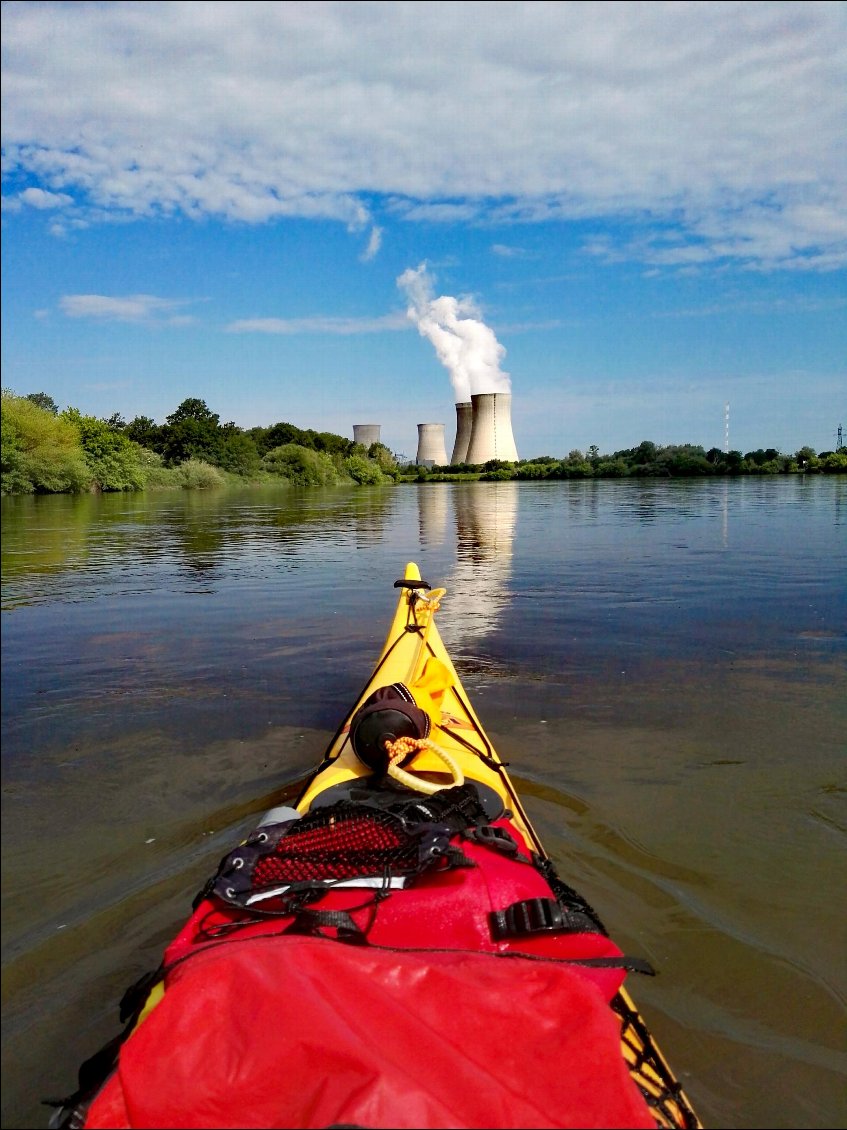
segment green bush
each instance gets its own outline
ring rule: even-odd
[[[339,480],[339,474],[330,455],[294,444],[285,444],[268,452],[262,460],[262,467],[271,473],[283,477],[293,484],[303,486],[321,486],[336,485]]]
[[[261,465],[261,459],[254,440],[249,436],[237,430],[229,430],[223,428],[223,440],[217,463],[222,469],[233,474],[248,478],[255,476],[259,472]]]
[[[390,477],[383,473],[378,463],[362,455],[352,455],[344,460],[343,467],[344,472],[357,483],[361,485],[376,485],[390,481]]]
[[[382,471],[393,476],[397,469],[397,463],[394,456],[388,447],[381,443],[376,442],[370,445],[367,454],[370,459],[376,462]]]
[[[160,489],[179,488],[184,485],[179,467],[164,467],[162,456],[152,450],[142,447],[140,453],[139,460],[144,478],[145,489]]]
[[[4,390],[2,396],[2,494],[80,492],[90,489],[92,477],[83,454],[78,431],[67,419],[59,417],[29,399]]]
[[[613,458],[611,459],[604,459],[599,462],[595,470],[595,474],[599,477],[626,477],[629,473],[629,469],[623,458]]]
[[[544,479],[550,477],[552,473],[551,467],[561,467],[554,462],[552,463],[532,461],[526,461],[518,465],[514,473],[514,477],[519,480],[535,480]]]
[[[847,473],[847,450],[842,448],[837,451],[827,453],[820,459],[820,469],[825,473]]]
[[[85,461],[88,466],[94,486],[104,492],[141,490],[144,486],[146,479],[141,447],[107,422],[91,416],[85,416],[75,409],[69,409],[60,415],[77,429]]]
[[[192,458],[187,460],[175,468],[177,485],[181,486],[185,489],[200,489],[217,488],[225,486],[227,481],[225,474],[216,467],[197,459]]]

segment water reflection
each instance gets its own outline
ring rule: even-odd
[[[422,547],[443,545],[447,534],[449,506],[449,495],[451,488],[445,484],[422,484],[417,491],[419,514],[419,540]]]
[[[208,592],[226,577],[236,579],[253,569],[266,574],[269,564],[309,555],[323,542],[360,550],[382,542],[394,499],[391,488],[326,489],[305,491],[274,486],[237,492],[225,491],[168,492],[132,495],[97,495],[12,498],[3,500],[2,572],[4,609],[61,598],[77,602],[102,595],[104,591],[123,594],[153,591],[169,576],[175,590],[195,590],[199,576]]]
[[[729,480],[725,479],[723,483],[723,488],[721,502],[721,519],[722,547],[726,550],[729,546]]]
[[[840,525],[844,524],[847,507],[847,480],[842,476],[832,476],[835,480],[834,499],[834,521],[835,525]]]
[[[455,529],[456,561],[445,580],[450,602],[450,616],[442,618],[441,631],[447,645],[457,651],[465,651],[497,628],[499,619],[511,600],[512,553],[516,529],[520,483],[508,482],[462,483],[419,491],[419,524],[421,545],[441,544],[445,537],[449,510],[452,506]]]
[[[600,509],[600,493],[598,489],[600,485],[596,480],[592,479],[580,484],[586,489],[575,491],[568,491],[567,496],[569,509],[573,517],[582,517],[587,513],[590,517],[595,518],[599,517]]]

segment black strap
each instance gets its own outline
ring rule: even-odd
[[[282,933],[324,937],[355,944],[367,944],[366,931],[359,927],[347,910],[321,910],[304,908],[299,911],[294,920]],[[336,930],[335,936],[324,932],[328,929]]]
[[[490,912],[488,916],[492,938],[496,941],[539,933],[596,933],[596,926],[590,917],[578,911],[566,910],[553,898],[533,898],[516,902],[501,910]]]

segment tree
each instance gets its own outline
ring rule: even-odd
[[[312,433],[314,440],[314,446],[316,450],[338,455],[347,456],[351,454],[354,446],[353,441],[332,433],[326,432]]]
[[[375,460],[383,470],[392,470],[396,468],[397,462],[393,454],[387,446],[379,442],[374,442],[368,449],[367,454],[369,458]]]
[[[655,443],[644,440],[639,446],[633,454],[635,463],[640,464],[648,464],[656,461],[658,452]]]
[[[278,422],[268,428],[253,428],[246,433],[255,443],[259,453],[263,456],[275,448],[292,443],[310,447],[315,445],[311,442],[307,442],[303,430],[288,422]]]
[[[595,471],[598,477],[607,477],[611,478],[624,477],[629,474],[629,469],[627,464],[624,459],[620,457],[609,459],[602,459],[596,464]]]
[[[174,465],[193,458],[217,466],[223,456],[223,439],[216,423],[190,416],[184,416],[174,423],[170,423],[163,429],[162,454],[166,465]]]
[[[168,424],[162,429],[161,452],[166,464],[175,465],[192,458],[218,466],[224,454],[222,431],[219,426],[219,415],[210,411],[204,400],[189,398],[182,402],[174,412],[166,418]]]
[[[561,466],[553,462],[551,463],[534,461],[526,461],[518,465],[513,476],[519,480],[530,480],[543,479],[551,476],[551,468]]]
[[[90,471],[93,484],[102,491],[142,490],[146,481],[145,465],[142,459],[140,446],[126,437],[121,430],[116,430],[106,421],[83,415],[76,409],[68,409],[61,415],[77,429],[85,461]]]
[[[26,395],[25,399],[53,415],[57,416],[59,412],[59,407],[53,398],[44,392],[31,393]]]
[[[246,477],[254,475],[259,471],[261,464],[259,452],[253,439],[239,430],[224,428],[220,446],[219,466],[228,472]]]
[[[803,446],[795,454],[794,458],[798,468],[802,472],[806,472],[816,470],[819,466],[819,459],[814,449],[808,446]]]
[[[66,419],[56,416],[27,397],[20,397],[3,389],[0,417],[2,424],[2,494],[83,492],[88,489],[92,477],[83,454],[77,429]]]
[[[193,398],[188,398],[182,402],[174,412],[166,418],[168,425],[176,425],[185,420],[192,420],[217,428],[219,424],[219,415],[210,411],[204,400]]]
[[[162,429],[156,425],[152,418],[144,416],[137,416],[127,424],[124,433],[128,438],[149,449],[158,451],[161,447]]]
[[[705,450],[699,445],[682,444],[665,446],[659,453],[657,461],[666,473],[674,477],[682,476],[687,477],[706,475],[714,473],[714,466],[707,460]]]
[[[826,473],[847,473],[847,452],[843,446],[835,452],[828,452],[820,456],[820,469]]]
[[[364,455],[355,454],[343,459],[343,471],[359,485],[376,485],[390,481],[388,476],[383,473],[378,463]]]

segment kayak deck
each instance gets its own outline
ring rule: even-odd
[[[80,1069],[80,1090],[61,1104],[50,1125],[58,1130],[158,1126],[400,1126],[701,1127],[695,1112],[622,984],[626,970],[650,971],[644,962],[623,955],[583,898],[560,879],[462,685],[434,620],[445,590],[429,588],[414,563],[407,564],[389,631],[377,664],[315,770],[287,796],[296,807],[275,807],[225,860],[194,901],[194,912],[165,951],[162,965],[125,994],[125,1031]]]
[[[332,739],[322,762],[296,802],[299,810],[306,813],[318,797],[330,788],[341,795],[347,786],[369,776],[371,772],[355,754],[350,738],[351,722],[364,702],[381,686],[399,682],[410,688],[418,704],[438,718],[432,737],[460,766],[465,777],[495,791],[511,814],[511,821],[534,851],[546,855],[502,761],[474,711],[436,625],[435,617],[446,589],[433,589],[422,579],[417,564],[409,562],[402,579],[394,584],[401,592],[385,644],[373,672],[348,715]],[[659,1127],[699,1127],[703,1126],[626,990],[622,986],[611,1003],[621,1022],[621,1053],[636,1084],[648,1100]],[[442,761],[426,749],[414,759],[413,772],[432,782],[450,783]]]
[[[408,563],[403,580],[395,583],[402,591],[382,653],[356,703],[330,743],[324,759],[296,804],[304,813],[324,790],[371,776],[371,770],[357,757],[350,740],[350,724],[360,707],[379,687],[399,683],[410,689],[420,707],[433,719],[432,741],[445,750],[460,767],[464,776],[494,790],[513,813],[513,823],[535,850],[541,850],[540,843],[507,776],[501,760],[472,707],[436,626],[435,616],[445,589],[430,590],[414,563]],[[424,779],[444,784],[451,780],[441,759],[425,749],[414,758],[414,773]]]

